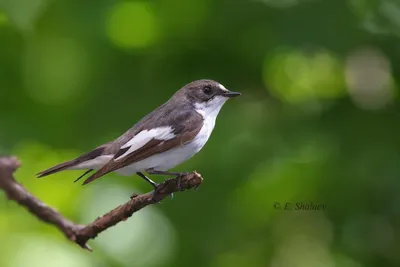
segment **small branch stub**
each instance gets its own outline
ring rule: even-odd
[[[134,194],[128,202],[115,208],[102,216],[94,220],[92,223],[85,225],[76,224],[62,216],[58,211],[48,206],[30,193],[20,184],[14,179],[13,174],[20,164],[16,157],[0,157],[0,187],[6,194],[9,199],[14,201],[25,208],[42,221],[56,226],[69,239],[84,248],[91,251],[91,249],[87,244],[88,240],[93,239],[100,233],[122,221],[124,221],[130,217],[137,211],[149,205],[157,203],[173,193],[199,187],[203,180],[200,174],[195,171],[179,178],[169,179],[158,185],[156,190],[140,195]]]

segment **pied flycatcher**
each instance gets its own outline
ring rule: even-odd
[[[157,184],[142,173],[177,176],[181,176],[186,173],[168,172],[168,170],[180,164],[190,158],[202,149],[212,133],[218,113],[227,99],[241,95],[240,93],[227,90],[224,86],[214,80],[199,80],[187,84],[173,95],[168,101],[146,116],[120,137],[89,152],[75,159],[54,166],[37,174],[38,178],[52,174],[60,171],[82,169],[87,171],[75,181],[76,181],[95,169],[97,171],[82,183],[86,184],[110,172],[116,172],[122,175],[127,175],[137,174],[155,187]]]

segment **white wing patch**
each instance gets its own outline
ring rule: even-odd
[[[175,137],[175,135],[171,126],[166,126],[168,127],[162,127],[156,128],[149,130],[144,130],[140,132],[136,135],[134,137],[121,147],[121,149],[123,149],[129,147],[129,149],[123,154],[117,158],[115,159],[117,160],[121,159],[131,153],[147,144],[150,140],[154,139],[159,140],[169,140]]]
[[[229,91],[221,84],[218,85],[220,89],[224,91]]]

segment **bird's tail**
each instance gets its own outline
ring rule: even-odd
[[[52,167],[40,172],[36,174],[37,176],[37,178],[39,178],[53,174],[67,169],[70,167],[74,166],[77,162],[77,158],[73,160],[67,161],[56,165]]]
[[[40,172],[37,174],[37,178],[40,178],[46,176],[65,170],[85,161],[97,158],[97,157],[101,156],[105,148],[105,146],[101,146],[88,153],[85,154],[75,159],[58,164],[50,168]]]

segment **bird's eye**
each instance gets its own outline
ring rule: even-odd
[[[213,92],[212,91],[211,87],[207,86],[206,85],[203,89],[203,92],[208,95],[209,95]]]

